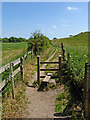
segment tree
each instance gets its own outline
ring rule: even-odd
[[[26,42],[26,39],[24,38],[18,37],[20,38],[14,37],[10,37],[9,39],[5,37],[5,38],[2,39],[2,42],[8,42],[6,43],[11,42],[15,43],[18,42]]]
[[[6,37],[4,38],[2,38],[2,42],[9,42],[8,38]]]
[[[40,31],[36,31],[32,33],[31,32],[31,36],[28,41],[28,50],[33,50],[33,51],[36,56],[38,51],[39,52],[43,50],[48,47],[49,47],[50,43],[49,37],[48,39],[46,36],[44,36]]]
[[[58,38],[56,38],[56,37],[52,39],[54,40]]]

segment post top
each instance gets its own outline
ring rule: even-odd
[[[90,63],[87,63],[88,66],[90,66]]]
[[[61,55],[58,56],[61,57]]]
[[[37,55],[37,57],[40,57],[40,55]]]

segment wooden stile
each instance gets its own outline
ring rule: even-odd
[[[59,71],[59,69],[40,69],[40,71]]]
[[[59,64],[59,62],[40,62],[40,64]]]
[[[52,73],[48,73],[45,77],[43,81],[44,82],[49,82],[50,78],[51,80]]]

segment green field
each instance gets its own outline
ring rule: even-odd
[[[70,54],[70,66],[73,71],[73,73],[74,71],[77,77],[75,78],[79,81],[81,81],[84,76],[85,67],[85,63],[89,62],[88,61],[88,34],[86,31],[85,33],[81,33],[72,37],[68,38],[61,39],[57,39],[52,41],[53,45],[58,47],[59,45],[59,48],[62,42],[64,44],[64,48],[66,51],[66,57],[69,51]]]
[[[27,42],[23,42],[21,43],[2,43],[2,65],[7,64],[5,63],[11,62],[11,61],[16,59],[20,57],[24,54],[26,53],[27,49]]]

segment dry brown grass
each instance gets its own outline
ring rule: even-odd
[[[21,117],[23,113],[22,109],[23,107],[23,111],[26,107],[25,106],[26,101],[25,98],[25,84],[22,83],[22,81],[19,81],[17,87],[15,89],[15,99],[12,99],[12,97],[11,92],[9,96],[5,95],[5,97],[1,100],[3,100],[3,104],[2,105],[3,111],[2,118],[20,118]]]

